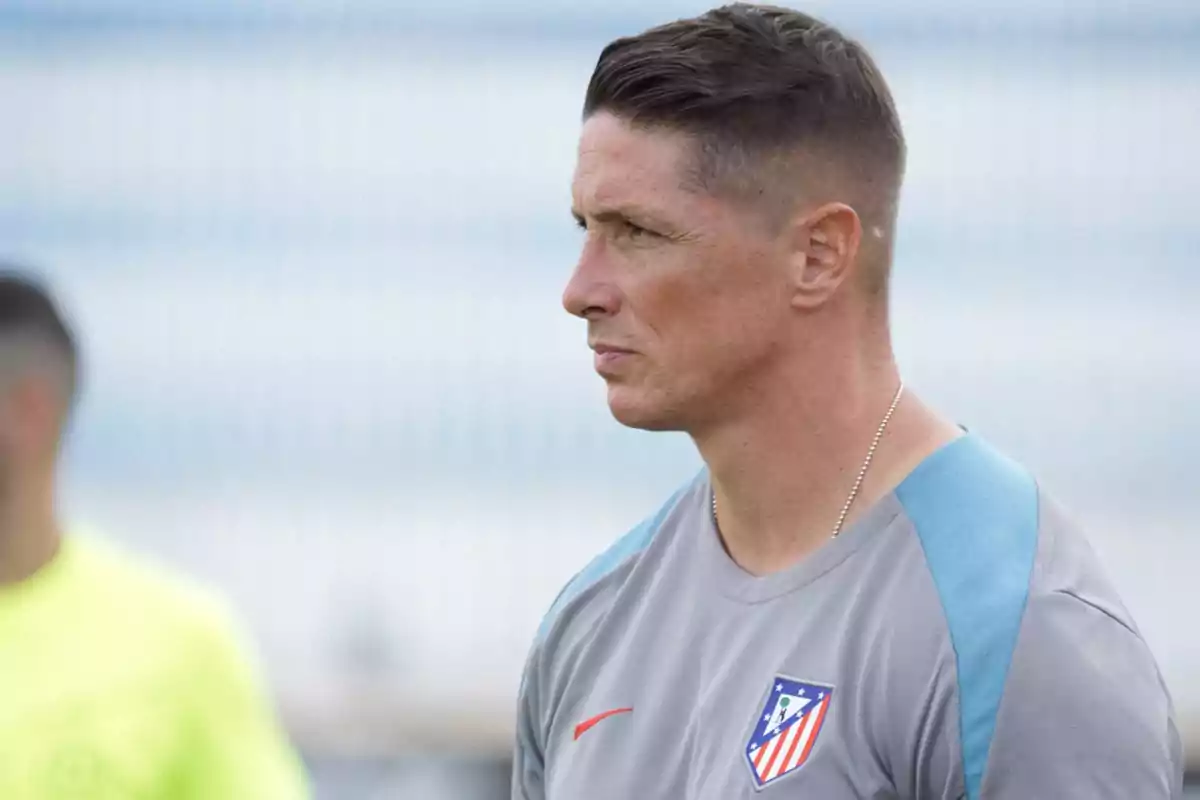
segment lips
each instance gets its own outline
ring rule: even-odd
[[[628,349],[606,344],[595,344],[590,347],[597,355],[624,354],[632,354],[634,351]]]
[[[612,345],[598,343],[591,346],[595,354],[594,359],[594,368],[602,375],[611,375],[617,370],[621,363],[635,355],[634,351]]]

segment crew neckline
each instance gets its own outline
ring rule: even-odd
[[[736,563],[725,549],[711,512],[711,475],[705,469],[696,494],[702,506],[699,535],[703,562],[707,565],[707,579],[724,597],[740,603],[753,604],[769,601],[803,588],[839,566],[870,540],[887,529],[905,511],[897,493],[916,474],[923,471],[932,461],[941,460],[949,453],[967,445],[974,437],[965,431],[962,435],[947,443],[921,461],[900,484],[879,499],[835,537],[831,537],[819,547],[789,567],[766,575],[757,576],[748,572]]]

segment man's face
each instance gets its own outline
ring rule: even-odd
[[[680,133],[635,128],[603,111],[589,118],[583,127],[572,191],[574,213],[586,232],[581,256],[563,295],[564,308],[588,321],[588,343],[595,351],[595,368],[607,383],[609,405],[617,420],[633,428],[692,431],[727,411],[757,383],[755,379],[779,360],[791,319],[788,278],[791,255],[785,235],[771,231],[758,213],[684,184],[692,153],[690,141]]]
[[[6,493],[18,475],[33,469],[52,467],[62,420],[63,409],[59,389],[53,378],[37,370],[15,375],[0,375],[0,493]]]

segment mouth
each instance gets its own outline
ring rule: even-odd
[[[590,348],[598,355],[619,354],[632,354],[634,351],[628,349],[601,343],[590,344]]]
[[[597,372],[606,377],[614,375],[621,365],[636,354],[631,350],[610,345],[600,344],[594,344],[590,346],[594,353],[594,367]]]

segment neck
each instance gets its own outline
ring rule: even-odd
[[[900,386],[899,372],[890,356],[873,366],[864,365],[817,382],[800,374],[769,391],[757,391],[746,415],[694,438],[711,474],[723,543],[733,560],[751,574],[768,574],[788,567],[830,539],[881,424]],[[936,416],[907,389],[894,411],[843,525],[843,529],[890,491],[926,456],[958,435],[959,429]]]
[[[20,582],[30,577],[49,563],[59,551],[61,537],[55,517],[53,499],[45,492],[28,492],[19,490],[8,491],[7,501],[0,508],[0,587]]]

